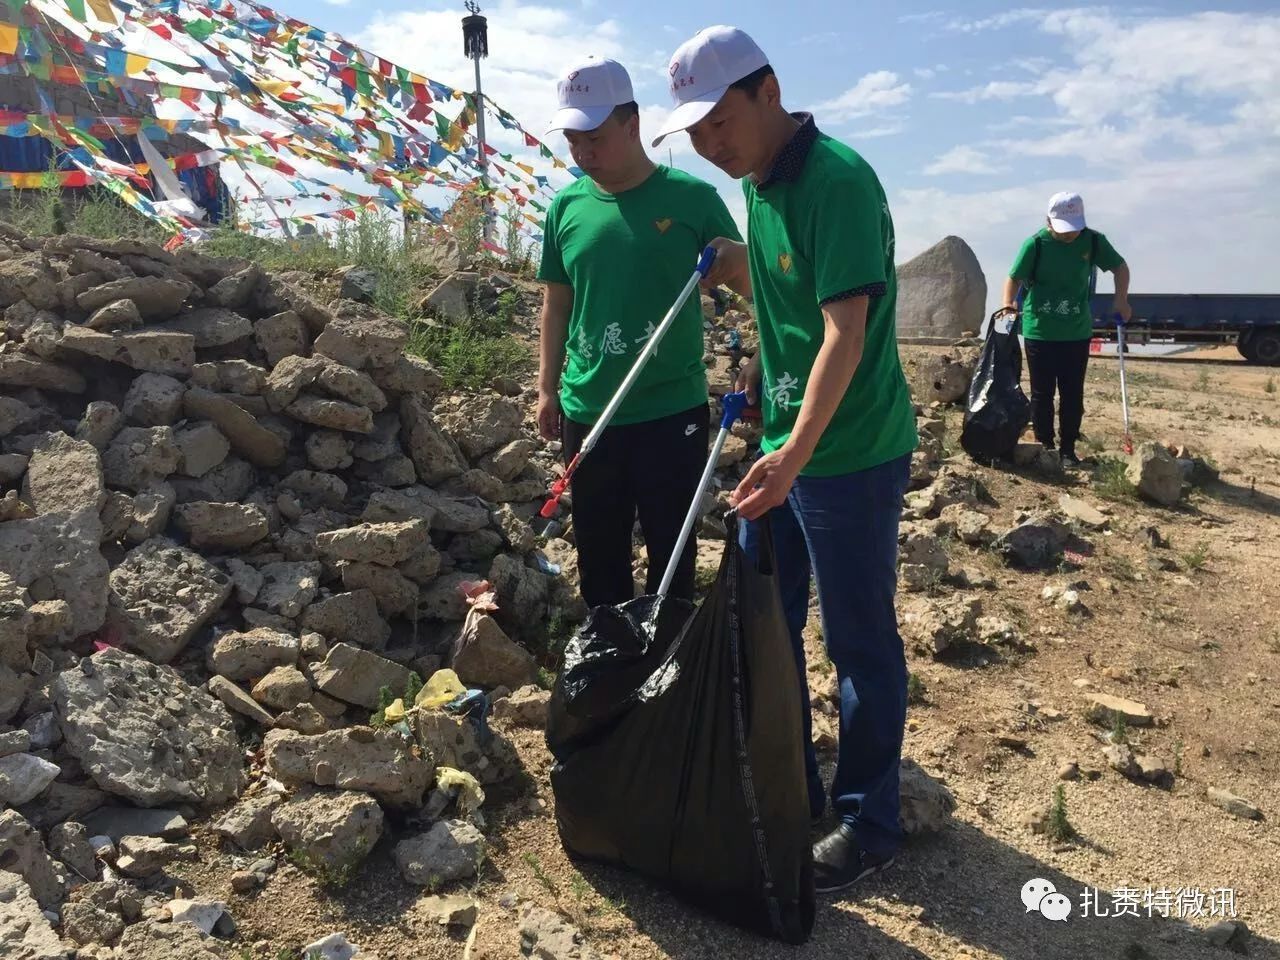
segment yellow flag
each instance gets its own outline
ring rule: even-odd
[[[110,0],[87,0],[88,4],[92,8],[98,19],[106,23],[116,25],[117,21]]]
[[[14,54],[17,48],[19,36],[18,26],[6,23],[0,23],[0,53],[9,54]]]
[[[288,81],[280,80],[258,80],[254,82],[262,91],[276,97],[278,97],[292,88],[292,84]]]
[[[142,55],[130,53],[126,59],[126,75],[130,75],[143,72],[149,65],[151,61],[150,58]]]

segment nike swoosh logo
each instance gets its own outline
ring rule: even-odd
[[[685,434],[686,437],[691,436],[698,430],[696,424],[691,424],[686,427]]]

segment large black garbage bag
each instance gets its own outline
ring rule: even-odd
[[[551,700],[547,740],[556,761],[551,772],[560,837],[571,854],[632,869],[729,922],[796,944],[806,942],[812,930],[815,908],[798,676],[775,579],[772,541],[762,536],[759,568],[741,551],[731,529],[714,589],[692,616],[688,602],[643,597],[616,608],[598,607],[570,643]]]
[[[1022,359],[1016,321],[1007,332],[1002,332],[993,314],[978,366],[970,386],[961,436],[961,446],[975,460],[988,464],[994,459],[1011,457],[1022,433],[1031,420],[1030,403],[1020,386]]]

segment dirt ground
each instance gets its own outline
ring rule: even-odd
[[[489,863],[469,893],[480,906],[472,936],[435,926],[418,909],[424,895],[400,881],[385,840],[346,889],[329,893],[285,861],[262,892],[233,895],[228,878],[235,866],[207,832],[199,836],[203,859],[185,872],[201,896],[225,899],[239,927],[236,947],[244,958],[274,958],[336,930],[383,959],[520,957],[517,905],[528,900],[562,913],[581,929],[587,946],[623,958],[791,957],[982,960],[1032,958],[1194,960],[1232,955],[1207,941],[1204,930],[1227,915],[1249,925],[1249,956],[1280,959],[1280,690],[1280,593],[1272,564],[1280,561],[1280,395],[1273,372],[1241,363],[1232,347],[1170,360],[1132,360],[1129,371],[1135,437],[1186,444],[1218,465],[1222,477],[1173,509],[1102,496],[1088,470],[1050,482],[1028,471],[979,468],[958,451],[959,409],[947,411],[947,449],[956,467],[981,479],[995,503],[983,508],[1003,531],[1024,511],[1054,506],[1065,491],[1105,510],[1111,529],[1085,533],[1089,544],[1071,571],[1034,574],[1010,570],[993,551],[950,544],[952,565],[981,570],[996,583],[980,594],[984,613],[1014,622],[1025,640],[1022,650],[980,647],[941,660],[907,646],[910,668],[924,683],[923,701],[911,705],[904,752],[954,792],[958,809],[943,832],[911,841],[895,868],[846,897],[821,898],[814,938],[803,948],[787,947],[738,931],[617,870],[570,863],[556,837],[546,748],[536,731],[512,732],[530,779],[526,787],[487,800]],[[1104,731],[1083,716],[1084,691],[1108,692],[1147,704],[1157,724],[1128,732],[1136,750],[1164,760],[1174,774],[1171,786],[1139,785],[1109,768],[1102,756]],[[1116,360],[1095,358],[1089,371],[1085,449],[1092,454],[1119,453],[1121,436]],[[1076,840],[1055,845],[1021,824],[1024,814],[1047,805],[1060,782]],[[1023,909],[1020,888],[1031,878],[1046,878],[1073,901],[1073,915],[1059,924]],[[1066,614],[1040,598],[1045,585],[1083,581],[1086,613]],[[1262,809],[1262,821],[1240,820],[1207,800],[1210,787],[1227,789]],[[1145,894],[1175,896],[1171,917],[1147,917]],[[1087,886],[1113,916],[1084,918],[1080,906]],[[1057,772],[1068,760],[1099,776],[1063,782]],[[1153,549],[1140,531],[1157,527],[1169,548]],[[1226,890],[1233,902],[1211,909],[1213,892]],[[904,348],[909,366],[929,348]],[[1135,916],[1114,916],[1136,898]],[[1197,917],[1195,892],[1206,898]],[[1191,894],[1183,910],[1177,891]]]

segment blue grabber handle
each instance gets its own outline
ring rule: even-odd
[[[748,407],[748,400],[746,391],[724,394],[722,400],[722,417],[720,427],[724,430],[730,429]]]
[[[705,279],[714,263],[717,257],[717,250],[709,244],[702,252],[697,265],[697,272]]]

